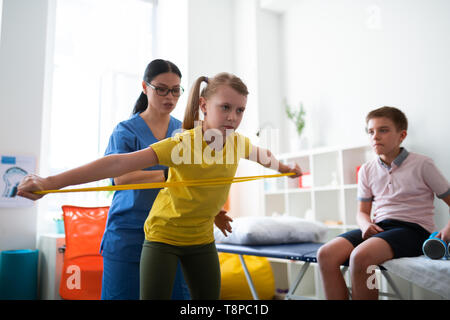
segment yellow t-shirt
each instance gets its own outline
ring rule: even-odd
[[[145,238],[150,241],[162,242],[167,244],[181,246],[207,244],[214,241],[213,229],[214,219],[226,202],[231,184],[224,185],[175,187],[165,188],[160,191],[144,224]],[[185,131],[174,136],[151,145],[158,157],[160,165],[169,166],[168,182],[202,179],[234,177],[240,158],[248,158],[251,146],[249,138],[236,133],[228,136],[222,150],[215,151],[203,140],[202,128],[199,126],[193,129]]]

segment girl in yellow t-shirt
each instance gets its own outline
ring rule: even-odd
[[[241,79],[228,73],[220,73],[213,78],[199,77],[191,90],[183,124],[185,131],[174,136],[151,145],[146,149],[126,154],[115,154],[104,157],[80,167],[46,178],[30,175],[25,178],[18,187],[18,195],[35,200],[43,196],[32,191],[57,189],[65,187],[118,176],[147,167],[161,164],[169,167],[168,182],[209,178],[234,177],[240,158],[250,159],[266,167],[275,169],[282,173],[293,172],[292,179],[301,175],[301,168],[296,164],[289,166],[278,161],[268,150],[252,146],[249,139],[235,132],[239,125],[246,107],[248,91]],[[140,282],[141,299],[170,299],[177,264],[180,260],[193,299],[218,299],[220,291],[220,268],[213,235],[214,218],[221,209],[227,198],[230,185],[213,185],[211,186],[190,186],[165,188],[159,192],[144,226],[145,240],[142,251],[140,267],[141,271]],[[198,121],[200,109],[204,115],[204,121]],[[200,93],[200,87],[203,81],[207,84]]]

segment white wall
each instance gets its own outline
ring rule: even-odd
[[[257,68],[258,82],[258,104],[257,108],[260,110],[258,118],[259,122],[259,127],[265,130],[277,130],[279,136],[285,132],[284,127],[284,112],[283,99],[284,85],[282,53],[283,37],[282,39],[281,24],[282,20],[281,15],[267,10],[257,10],[257,57],[258,64]],[[269,139],[267,145],[274,153],[278,153],[287,148],[287,142],[283,139],[278,139],[279,145],[272,145]],[[270,132],[271,135],[277,132]]]
[[[258,25],[261,21],[257,0],[248,0],[244,1],[238,0],[231,1],[215,0],[189,0],[188,18],[189,49],[188,53],[189,87],[201,75],[211,76],[224,71],[233,73],[240,77],[246,84],[250,93],[248,97],[246,112],[240,126],[239,131],[254,139],[260,124],[260,114],[259,101],[265,97],[260,97],[259,56],[258,46],[261,39],[259,35]],[[230,191],[231,199],[231,206],[230,215],[234,216],[243,215],[255,215],[262,214],[261,196],[258,182],[248,182],[244,184],[233,184]],[[259,175],[260,171],[259,166],[249,161],[242,160],[236,176]]]
[[[157,46],[156,57],[173,61],[180,69],[183,75],[182,84],[185,89],[185,93],[180,99],[177,106],[172,115],[181,120],[183,119],[190,87],[199,76],[212,76],[223,71],[231,71],[233,67],[233,56],[232,51],[233,35],[231,31],[233,18],[232,1],[204,0],[190,0],[186,1],[174,0],[164,0],[158,2],[157,23]]]
[[[26,155],[35,156],[38,162],[40,156],[41,138],[41,121],[43,109],[45,68],[47,0],[38,1],[30,0],[3,0],[0,52],[0,153],[6,155]],[[26,208],[0,208],[0,250],[35,248],[36,224],[36,206]]]
[[[230,30],[233,34],[232,51],[234,58],[234,64],[231,71],[243,80],[247,87],[249,92],[246,109],[238,131],[247,136],[255,143],[255,135],[259,127],[259,103],[260,99],[259,95],[258,50],[258,13],[256,0],[247,0],[245,1],[235,0],[230,2],[232,5],[233,14],[232,27]],[[262,207],[259,181],[257,182],[248,182],[241,184],[232,184],[230,191],[230,215],[234,217],[238,216],[257,215],[262,214]],[[249,160],[241,160],[237,171],[236,176],[249,176],[261,174],[259,166]]]
[[[188,55],[189,77],[189,83],[193,83],[199,76],[213,76],[217,73],[233,69],[233,57],[232,52],[233,36],[233,20],[232,1],[208,0],[189,0],[188,13]]]
[[[282,108],[283,90],[283,77],[281,55],[282,38],[281,29],[281,16],[276,12],[261,10],[258,0],[234,0],[234,73],[241,77],[247,85],[249,90],[248,102],[245,114],[240,126],[239,131],[248,136],[254,145],[268,148],[278,154],[283,148],[279,146],[289,143],[280,138],[285,129],[283,118],[284,112]],[[230,191],[231,199],[231,207],[230,214],[234,216],[264,215],[264,199],[262,195],[262,181],[256,181],[243,184],[233,184]],[[236,176],[243,176],[259,175],[264,173],[261,166],[251,161],[241,160]],[[259,130],[266,131],[259,138],[255,135]]]
[[[363,0],[359,1],[343,0],[305,0],[296,2],[284,12],[282,27],[284,40],[283,53],[286,94],[291,101],[304,101],[308,112],[312,117],[314,147],[367,142],[364,132],[364,118],[368,111],[384,105],[399,107],[405,112],[410,122],[409,135],[404,145],[412,151],[425,154],[433,158],[446,177],[450,180],[450,151],[448,147],[450,108],[450,90],[448,78],[450,71],[450,39],[447,34],[450,29],[450,2],[446,0],[423,1],[419,0]],[[441,226],[448,221],[448,210],[446,205],[437,201],[437,223]]]
[[[172,0],[165,0],[163,1],[158,1],[157,9],[156,38],[156,47],[155,58],[169,60],[176,64],[182,73],[182,79],[181,84],[186,90],[183,96],[180,98],[176,108],[171,114],[182,121],[188,94],[188,89],[190,85],[188,67],[188,42],[188,1]]]

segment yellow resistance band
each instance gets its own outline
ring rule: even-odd
[[[37,194],[62,193],[77,192],[108,191],[129,190],[151,189],[156,188],[191,186],[199,186],[218,185],[236,183],[250,181],[267,178],[274,178],[293,175],[295,173],[286,173],[282,174],[266,175],[242,177],[220,178],[206,179],[192,180],[169,182],[142,183],[140,184],[131,184],[111,186],[94,187],[73,189],[47,190],[33,192]]]

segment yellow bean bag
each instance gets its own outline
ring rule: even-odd
[[[220,299],[225,300],[252,300],[253,298],[248,284],[238,255],[226,253],[219,253],[219,258],[221,270],[221,288]],[[245,262],[249,271],[256,290],[258,294],[259,299],[265,300],[269,300],[273,298],[275,291],[275,282],[271,266],[267,258],[252,256],[244,256]]]

